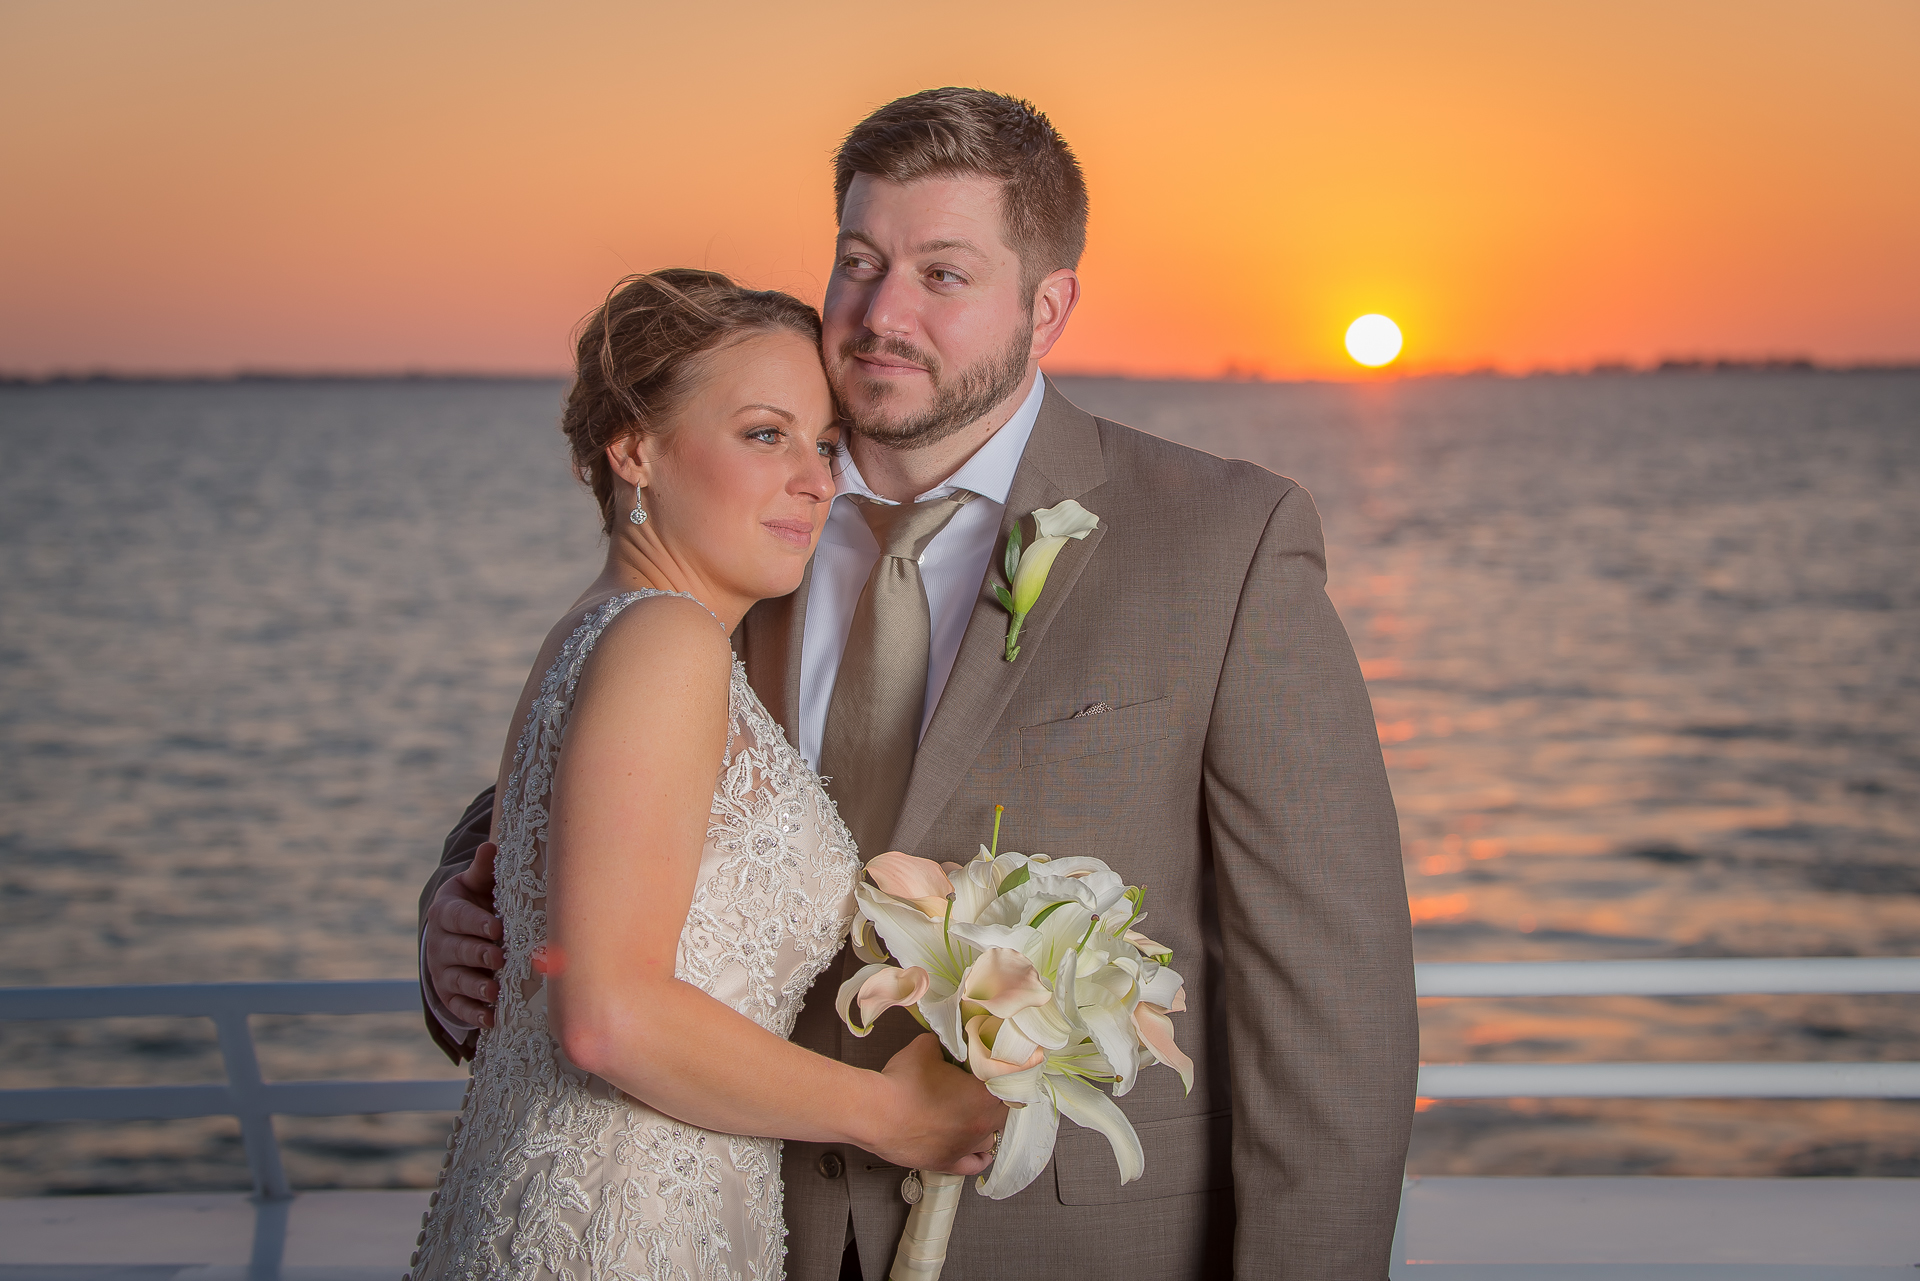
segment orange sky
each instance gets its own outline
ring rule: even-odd
[[[933,84],[976,84],[1030,97],[1050,113],[1086,165],[1094,205],[1083,303],[1049,368],[1213,375],[1230,363],[1286,377],[1357,373],[1339,347],[1347,321],[1367,310],[1391,314],[1407,333],[1400,369],[1523,368],[1680,354],[1808,354],[1830,361],[1920,359],[1920,7],[1908,0],[1644,3],[980,3],[962,7],[760,3],[180,3],[0,0],[0,370],[565,369],[569,329],[623,272],[677,264],[708,266],[817,299],[831,259],[830,153],[844,130],[879,102]]]

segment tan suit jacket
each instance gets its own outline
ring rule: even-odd
[[[1061,551],[1011,664],[1002,658],[1007,615],[992,598],[990,569],[942,697],[922,742],[891,846],[933,859],[966,861],[991,831],[995,803],[1007,805],[1000,847],[1060,856],[1094,854],[1149,892],[1142,930],[1172,949],[1189,1001],[1174,1027],[1197,1072],[1190,1096],[1170,1068],[1148,1068],[1121,1104],[1144,1143],[1146,1175],[1123,1188],[1104,1138],[1063,1122],[1053,1163],[1027,1190],[1003,1202],[964,1198],[944,1275],[948,1281],[1035,1281],[1074,1272],[1144,1281],[1227,1277],[1385,1279],[1412,1113],[1417,1051],[1410,932],[1395,817],[1367,695],[1350,643],[1326,595],[1319,517],[1303,488],[1251,464],[1218,459],[1086,414],[1050,386],[1010,492],[1001,535],[1034,510],[1074,498],[1101,517],[1099,530]],[[884,1278],[907,1210],[898,1192],[904,1171],[849,1145],[785,1144],[789,1278],[835,1281],[851,1216],[867,1281]],[[796,725],[806,586],[755,607],[735,635],[754,688],[792,736]],[[814,987],[793,1039],[821,1053],[875,1070],[921,1029],[897,1011],[864,1040],[844,1032],[832,1009],[848,953]],[[456,832],[422,904],[485,835]]]

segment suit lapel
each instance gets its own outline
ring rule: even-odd
[[[797,749],[799,742],[799,711],[802,638],[813,563],[810,558],[799,587],[788,596],[760,601],[744,617],[735,634],[734,645],[746,669],[749,683]]]
[[[1072,404],[1049,382],[1038,418],[1010,488],[994,555],[983,579],[949,679],[916,754],[913,772],[890,848],[910,851],[925,837],[1004,712],[1050,627],[1105,533],[1105,523],[1086,538],[1067,542],[1050,570],[1045,588],[1027,619],[1021,637],[1022,658],[1010,663],[1003,658],[1009,616],[992,596],[991,583],[998,581],[1007,535],[1016,522],[1035,511],[1087,493],[1105,482],[1106,475],[1096,420]]]

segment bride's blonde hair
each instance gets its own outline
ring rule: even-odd
[[[822,322],[813,307],[782,291],[745,289],[720,273],[683,267],[626,277],[613,288],[604,304],[585,320],[577,343],[575,377],[560,424],[570,444],[575,473],[590,487],[602,513],[604,532],[610,533],[615,523],[614,476],[606,455],[607,447],[628,437],[658,435],[696,381],[706,355],[753,334],[790,330],[819,346]]]

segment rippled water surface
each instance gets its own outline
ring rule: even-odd
[[[1062,381],[1087,409],[1297,478],[1316,495],[1328,534],[1332,589],[1368,673],[1400,812],[1421,959],[1920,954],[1920,376],[1721,374],[1331,386]],[[450,818],[492,774],[508,713],[538,639],[598,565],[595,514],[567,473],[556,430],[559,383],[336,383],[0,388],[0,751],[9,765],[0,821],[0,984],[405,976],[413,970],[414,897]],[[1897,1103],[1569,1102],[1433,1106],[1420,1115],[1411,1167],[1425,1173],[1920,1174],[1920,1110]],[[1427,1059],[1920,1059],[1920,998],[1750,998],[1710,1000],[1451,1001],[1423,1007]],[[203,1122],[0,1128],[0,1193],[244,1186],[232,1124]],[[217,1080],[210,1028],[190,1020],[0,1026],[0,1085]],[[281,1121],[296,1186],[378,1186],[431,1182],[444,1116]],[[269,1077],[453,1075],[409,1017],[255,1020]]]

